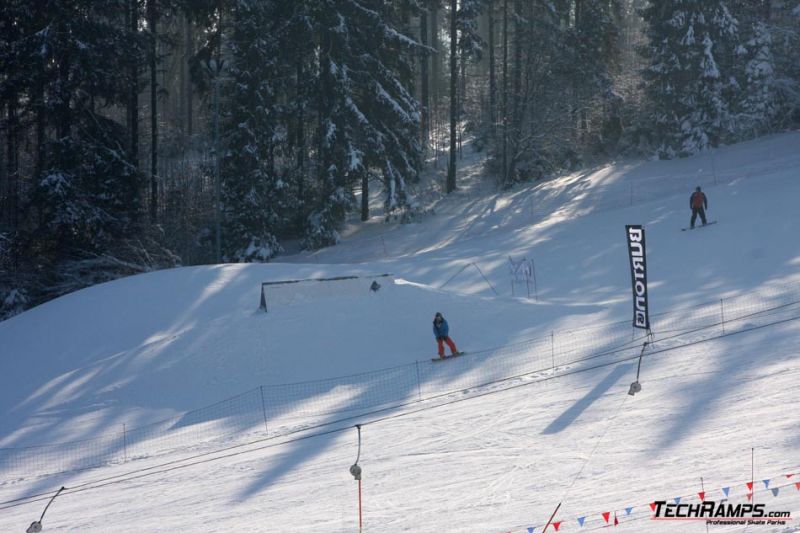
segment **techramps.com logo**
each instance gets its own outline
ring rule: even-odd
[[[726,501],[720,502],[708,500],[695,504],[671,503],[664,501],[656,501],[653,505],[654,514],[651,520],[680,522],[691,521],[702,521],[712,525],[771,525],[786,525],[793,520],[789,511],[768,511],[763,503],[751,503],[733,504]]]

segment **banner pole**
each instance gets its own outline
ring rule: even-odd
[[[545,526],[542,533],[546,533],[547,530],[552,521],[559,509],[561,505],[560,501],[556,508],[553,512],[550,518]]]

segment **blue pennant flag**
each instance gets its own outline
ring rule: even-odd
[[[776,487],[776,488],[771,489],[773,495],[777,497],[779,492],[779,488]]]
[[[624,510],[626,511],[626,515],[630,515],[632,511],[633,507],[628,507]]]
[[[585,519],[585,515],[584,517],[579,517],[577,520],[581,527],[583,527]]]
[[[725,487],[722,489],[726,497],[730,496],[729,495],[730,488],[729,487]]]
[[[674,498],[675,504],[679,504],[681,500],[681,497],[676,497]]]
[[[530,527],[528,528],[527,529],[528,533],[534,533],[534,529],[535,529],[534,527]]]
[[[769,484],[770,480],[768,479],[764,480],[763,481],[763,482],[765,486],[765,488],[769,488]]]

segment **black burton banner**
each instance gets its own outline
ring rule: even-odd
[[[626,225],[626,232],[630,262],[633,297],[633,308],[634,312],[633,327],[650,330],[648,307],[645,244],[645,233],[642,225]]]

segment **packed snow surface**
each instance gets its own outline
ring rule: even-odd
[[[800,514],[800,238],[800,133],[786,133],[675,161],[621,162],[497,193],[484,179],[479,154],[461,161],[459,191],[432,204],[435,213],[405,225],[383,224],[379,218],[346,229],[342,245],[265,264],[203,266],[160,271],[95,286],[58,299],[0,323],[0,531],[24,531],[58,488],[65,486],[43,519],[45,531],[359,531],[359,484],[364,532],[541,532],[553,512],[560,531],[592,530],[615,523],[620,531],[800,531],[795,519],[772,525],[710,525],[694,521],[653,521],[650,504],[656,501],[698,503],[701,499],[764,503],[767,510]],[[650,304],[655,336],[641,363],[641,393],[629,395],[644,337],[631,329],[631,288],[624,225],[645,225]],[[328,293],[312,284],[299,284],[295,299],[274,302],[267,287],[268,312],[258,311],[263,281],[388,274],[377,292],[358,286]],[[448,319],[452,338],[467,356],[437,363],[431,320],[438,310]],[[707,193],[711,225],[688,233],[689,195],[697,184]],[[533,259],[536,280],[527,299],[525,285],[510,286],[509,259]],[[356,458],[364,473],[360,485],[348,471]]]

